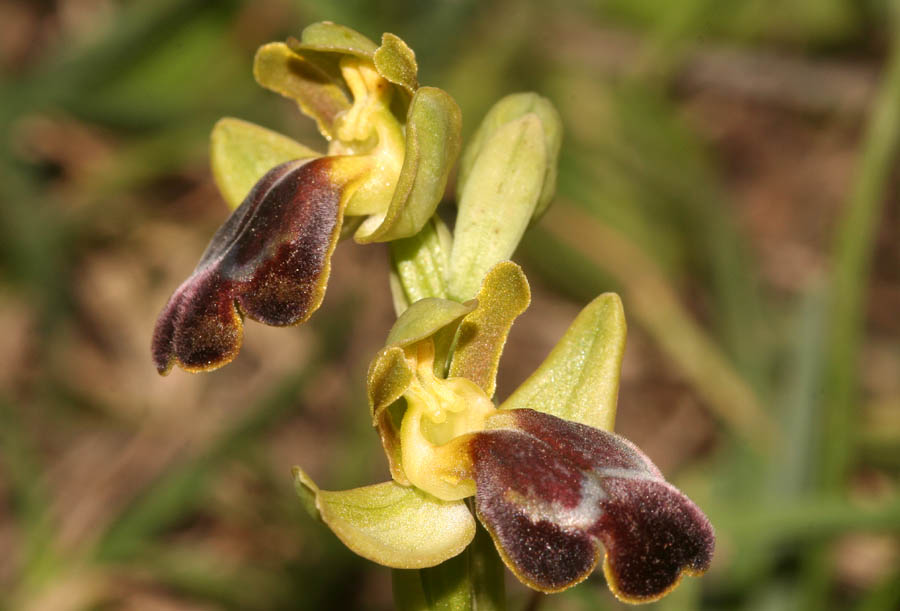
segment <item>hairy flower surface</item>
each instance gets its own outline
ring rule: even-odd
[[[474,537],[474,524],[462,517],[466,498],[474,496],[475,514],[490,534],[505,564],[525,585],[544,592],[562,591],[588,577],[605,553],[603,568],[612,591],[626,602],[653,601],[670,591],[684,574],[699,575],[708,569],[714,548],[713,528],[697,506],[666,481],[649,459],[631,442],[605,429],[612,424],[625,329],[619,299],[606,294],[585,308],[538,371],[497,408],[491,400],[499,357],[511,324],[529,301],[528,285],[519,267],[508,261],[495,266],[485,278],[476,300],[465,304],[438,299],[417,301],[398,319],[383,351],[371,362],[368,383],[373,420],[380,433],[394,480],[372,488],[380,499],[387,489],[403,500],[402,508],[366,498],[366,488],[343,492],[321,492],[299,468],[296,473],[300,494],[351,549],[377,562],[399,568],[416,568],[439,563],[460,552]],[[340,498],[353,495],[355,516],[342,511]],[[421,512],[449,516],[446,520],[415,521]]]
[[[215,126],[211,139],[213,174],[225,200],[236,209],[214,236],[193,274],[177,289],[160,315],[154,333],[152,351],[157,370],[164,375],[176,364],[189,371],[211,370],[230,362],[240,349],[244,316],[276,327],[304,322],[320,305],[328,278],[330,257],[343,230],[360,243],[382,242],[414,235],[427,223],[439,203],[460,147],[460,111],[450,96],[438,88],[418,86],[414,53],[398,37],[385,33],[380,46],[351,29],[325,22],[308,26],[299,40],[264,45],[257,53],[253,71],[259,84],[296,101],[301,111],[313,118],[330,145],[324,156],[280,134],[240,120],[224,119]]]

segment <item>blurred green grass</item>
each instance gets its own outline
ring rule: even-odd
[[[0,540],[0,609],[127,609],[164,603],[176,609],[387,608],[390,604],[388,572],[354,557],[305,516],[291,494],[291,462],[313,461],[327,486],[352,486],[386,474],[364,414],[361,382],[366,362],[390,324],[386,284],[370,268],[350,272],[307,332],[248,347],[242,362],[209,377],[156,379],[146,351],[154,314],[223,215],[206,170],[207,132],[220,115],[239,116],[317,143],[311,124],[253,83],[249,66],[256,47],[324,18],[347,24],[373,37],[392,30],[416,48],[422,82],[446,88],[461,104],[467,133],[496,98],[513,90],[534,89],[556,101],[566,124],[557,203],[527,237],[520,252],[546,301],[581,303],[605,290],[621,291],[632,331],[620,404],[626,435],[689,444],[686,450],[653,446],[672,468],[668,474],[707,510],[720,536],[715,567],[654,606],[670,609],[894,609],[900,606],[900,411],[900,326],[876,312],[898,306],[897,140],[900,133],[900,26],[895,2],[840,0],[573,0],[550,7],[528,2],[348,2],[163,0],[159,2],[65,2],[4,5],[7,36],[17,27],[29,34],[3,47],[0,118],[0,320],[6,323],[0,392]],[[545,608],[619,609],[596,574],[587,584],[539,603]],[[862,102],[850,107],[824,75],[860,85]],[[832,201],[799,197],[791,182],[794,168],[806,191]],[[345,268],[372,259],[346,245]],[[791,86],[806,79],[815,97],[798,96]],[[513,590],[513,608],[531,599],[522,590]],[[754,64],[770,79],[740,72]],[[850,154],[827,156],[847,140]],[[810,161],[792,156],[807,145]],[[712,56],[720,72],[703,72]]]

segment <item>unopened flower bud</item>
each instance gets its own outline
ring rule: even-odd
[[[562,127],[558,114],[549,101],[535,94],[521,93],[508,96],[496,104],[485,118],[463,156],[459,178],[459,209],[450,261],[450,290],[452,298],[464,300],[472,297],[485,273],[495,264],[511,257],[530,222],[545,210],[554,195]]]

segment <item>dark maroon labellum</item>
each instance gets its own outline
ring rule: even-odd
[[[695,504],[663,479],[659,471],[643,453],[621,436],[531,410],[511,410],[496,417],[493,429],[475,435],[470,446],[476,481],[476,509],[510,569],[527,585],[547,593],[562,590],[586,578],[594,569],[601,555],[601,543],[606,553],[605,571],[612,591],[622,599],[633,602],[656,600],[677,584],[683,573],[698,574],[708,569],[714,548],[714,534],[711,524]]]
[[[242,316],[276,327],[304,322],[320,304],[329,270],[329,259],[340,232],[343,185],[334,181],[329,171],[336,158],[290,161],[272,169],[255,185],[246,198],[215,234],[193,273],[174,293],[159,316],[152,340],[153,361],[161,375],[167,373],[175,362],[188,371],[210,370],[231,362],[242,344]]]

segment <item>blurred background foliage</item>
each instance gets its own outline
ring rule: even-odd
[[[285,331],[250,323],[238,361],[214,374],[156,376],[147,348],[155,316],[227,213],[207,171],[207,134],[220,115],[238,116],[287,133],[308,144],[322,143],[313,126],[286,101],[255,86],[250,69],[255,48],[324,18],[349,25],[377,40],[383,30],[397,33],[417,51],[421,82],[445,88],[460,102],[468,134],[492,102],[505,93],[531,88],[555,100],[566,124],[557,203],[528,234],[520,252],[535,291],[534,304],[514,328],[501,371],[501,398],[537,365],[586,300],[607,289],[621,292],[630,326],[617,429],[637,443],[710,514],[720,537],[713,569],[654,606],[664,609],[900,609],[900,217],[896,144],[900,131],[900,25],[894,0],[571,0],[567,2],[203,0],[0,0],[0,565],[0,608],[38,610],[125,609],[388,609],[391,605],[388,570],[358,559],[304,514],[291,489],[290,466],[301,463],[326,488],[343,488],[387,478],[386,464],[368,422],[363,385],[365,367],[393,320],[383,248],[340,245],[326,303],[310,325]],[[599,574],[565,594],[542,599],[511,583],[511,608],[618,609]]]

